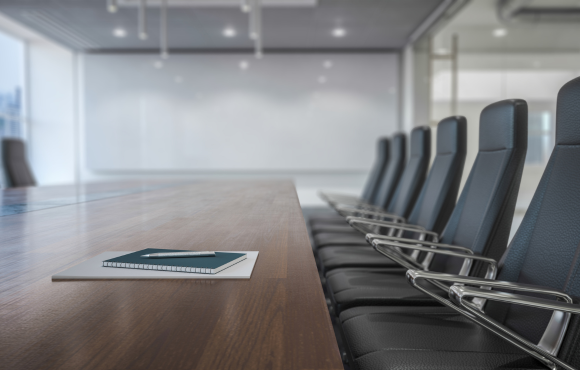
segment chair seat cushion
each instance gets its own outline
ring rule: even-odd
[[[319,223],[345,222],[345,217],[341,216],[334,211],[333,211],[326,214],[318,214],[308,217],[308,222],[312,225]]]
[[[314,236],[314,244],[316,249],[317,249],[329,246],[335,246],[339,245],[344,246],[370,246],[366,240],[364,235],[360,233],[352,234],[321,233]]]
[[[344,217],[342,217],[335,219],[331,219],[321,220],[311,221],[310,224],[311,228],[319,227],[324,226],[346,226],[350,227],[350,225],[349,225]]]
[[[344,223],[342,224],[320,224],[312,225],[311,230],[314,235],[322,233],[344,234],[363,235],[348,224]]]
[[[337,246],[327,247],[318,251],[318,259],[323,273],[325,274],[331,270],[338,268],[351,267],[400,267],[399,264],[375,251],[373,247],[368,246]]]
[[[347,343],[350,356],[359,370],[374,369],[509,369],[540,369],[541,364],[508,342],[446,307],[356,307],[343,312],[340,316],[344,338]]]
[[[437,301],[410,285],[405,276],[407,269],[399,268],[376,268],[372,269],[356,268],[342,268],[334,270],[326,276],[327,287],[332,297],[336,314],[353,307],[360,306],[409,306],[440,305]],[[446,299],[446,292],[428,285],[429,290],[440,294]]]

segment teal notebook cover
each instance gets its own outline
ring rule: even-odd
[[[131,253],[111,259],[103,261],[103,267],[142,269],[194,273],[215,274],[233,265],[246,259],[246,253],[215,252],[215,257],[169,258],[154,259],[148,258],[142,258],[141,255],[156,253],[179,252],[186,252],[186,250],[177,250],[148,248],[143,250]]]

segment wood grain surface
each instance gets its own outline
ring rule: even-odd
[[[0,198],[0,216],[39,210],[84,202],[97,200],[173,186],[184,183],[181,181],[153,180],[147,181],[130,180],[119,182],[106,182],[77,185],[34,187],[12,188],[2,190]]]
[[[295,189],[290,181],[221,181],[190,184],[31,212],[0,217],[0,318],[0,369],[343,369]],[[155,280],[51,281],[51,275],[106,251],[131,251],[154,247],[199,250],[255,250],[260,252],[251,280]]]

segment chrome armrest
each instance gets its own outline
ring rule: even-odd
[[[407,278],[414,286],[417,280],[425,279],[443,281],[451,283],[456,283],[464,285],[473,285],[501,289],[523,291],[527,292],[554,296],[554,297],[563,299],[568,302],[572,302],[571,298],[566,293],[549,288],[540,287],[535,285],[493,280],[482,278],[432,272],[417,270],[409,270],[407,273]]]
[[[345,205],[353,207],[359,207],[370,208],[374,209],[375,206],[367,203],[364,200],[360,199],[352,198],[354,199],[343,198],[345,199],[326,199],[327,203],[333,208],[335,209],[341,205]]]
[[[497,326],[515,339],[519,340],[537,350],[542,358],[548,357],[548,362],[556,362],[548,356],[556,356],[559,350],[572,314],[580,314],[580,305],[573,303],[573,299],[564,292],[531,285],[516,284],[509,290],[518,290],[518,285],[523,285],[523,290],[527,292],[535,292],[556,297],[559,301],[524,295],[483,289],[459,285],[453,285],[449,291],[449,297],[458,305],[477,316],[481,320],[486,321],[490,324]],[[478,312],[477,308],[468,300],[489,300],[553,311],[552,316],[538,344],[531,344],[517,334],[512,332],[483,313]],[[567,363],[557,363],[567,369],[573,369]]]
[[[438,235],[426,230],[422,227],[417,225],[403,224],[386,221],[372,220],[364,218],[358,217],[349,216],[345,219],[352,227],[365,234],[369,231],[365,229],[359,225],[364,225],[384,227],[394,229],[406,231],[411,231],[431,235],[436,235],[438,238]]]
[[[415,239],[395,237],[377,234],[367,234],[366,237],[367,241],[372,244],[375,241],[388,240],[396,242],[409,243],[426,245],[435,247],[440,248],[444,248],[463,251],[466,253],[473,254],[473,251],[470,249],[465,247],[447,244]],[[431,248],[427,250],[432,251]]]
[[[443,304],[498,335],[543,363],[549,368],[554,369],[559,367],[569,370],[575,369],[556,357],[565,334],[572,313],[580,314],[580,306],[573,304],[572,298],[564,292],[557,290],[528,284],[491,280],[479,278],[430,272],[410,269],[407,273],[407,278],[413,286],[431,296]],[[536,345],[484,313],[478,301],[484,302],[488,299],[513,304],[525,305],[531,307],[554,310],[553,314],[540,341]],[[446,300],[431,293],[417,284],[420,279],[425,279],[432,283],[442,282],[455,283],[449,289],[449,296],[452,301]],[[489,291],[490,288],[501,289],[539,294],[551,296],[564,301],[560,302],[552,300],[498,291]],[[485,289],[464,286],[464,284],[481,286]],[[467,298],[473,299],[471,303]]]
[[[365,238],[369,244],[371,244],[373,240],[377,239],[384,240],[390,240],[397,241],[405,243],[420,243],[425,240],[423,239],[419,239],[407,238],[392,236],[379,234],[367,233],[365,236]],[[420,232],[422,231],[417,231]]]
[[[518,294],[483,289],[459,285],[453,285],[449,291],[450,298],[459,305],[464,306],[469,303],[465,299],[479,298],[513,304],[516,304],[543,309],[554,310],[576,314],[580,314],[580,305],[574,304],[572,298],[563,292],[557,291],[549,291],[549,295],[555,296],[560,299],[564,299],[564,302]],[[548,294],[545,288],[543,288],[542,294]],[[510,290],[516,290],[511,287]],[[531,290],[525,290],[529,292]]]
[[[387,218],[394,221],[403,223],[406,222],[405,218],[392,214],[382,211],[371,211],[363,209],[359,209],[350,207],[336,207],[335,210],[343,216],[348,217],[355,214],[360,218],[366,218],[366,216],[373,216],[383,218]]]
[[[417,244],[422,244],[425,239],[426,233],[421,233],[418,239],[408,238],[404,238],[399,236],[395,236],[378,234],[369,233],[364,236],[368,243],[372,245],[373,240],[379,239],[382,240],[388,240],[400,242],[404,243]],[[424,269],[428,269],[429,265],[432,260],[434,255],[431,253],[424,258],[422,264],[421,262],[420,268]],[[421,253],[417,250],[412,253],[411,257],[415,262]],[[432,235],[433,239],[437,240],[437,235]],[[411,268],[406,266],[404,267]]]
[[[420,245],[415,245],[393,241],[375,240],[371,243],[374,247],[385,246],[395,247],[405,249],[410,249],[423,252],[445,255],[455,257],[464,258],[463,265],[458,275],[464,276],[468,275],[471,269],[474,260],[484,262],[488,264],[487,273],[486,271],[485,279],[495,279],[497,272],[497,267],[498,263],[493,259],[486,257],[473,254],[473,251],[463,247],[436,243],[424,242],[422,241],[417,244],[426,244],[428,245],[439,244],[449,249],[455,249],[463,252],[459,252],[455,251],[422,246]],[[448,291],[448,286],[443,289]],[[424,266],[422,267],[425,269],[428,267]]]
[[[423,241],[429,235],[435,243],[438,241],[439,235],[434,232],[426,230],[422,226],[407,224],[395,223],[391,223],[383,221],[367,220],[362,218],[346,217],[350,225],[357,230],[365,234],[366,240],[370,243],[375,239],[384,239],[393,240],[412,243],[414,241]],[[393,239],[395,236],[391,235],[373,233],[359,226],[359,224],[375,226],[380,226],[389,228],[391,231],[398,230],[400,234],[396,236],[398,239]],[[402,232],[409,231],[419,234],[418,239],[408,238],[402,238]]]
[[[341,202],[335,202],[336,204],[335,208],[337,211],[340,210],[345,210],[354,212],[357,210],[364,210],[380,212],[385,212],[385,211],[382,207],[362,202],[360,202],[354,205],[344,204],[339,203]]]
[[[318,193],[319,197],[325,201],[334,208],[335,205],[344,204],[359,205],[363,205],[367,203],[364,200],[356,196],[351,196],[342,194],[338,194],[326,193],[320,191]]]

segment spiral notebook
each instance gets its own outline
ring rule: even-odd
[[[103,267],[167,271],[190,273],[215,274],[246,259],[247,255],[243,253],[215,252],[215,257],[174,258],[164,258],[158,259],[142,258],[141,255],[156,253],[179,252],[186,252],[182,250],[157,249],[149,248],[146,249],[103,261]]]

